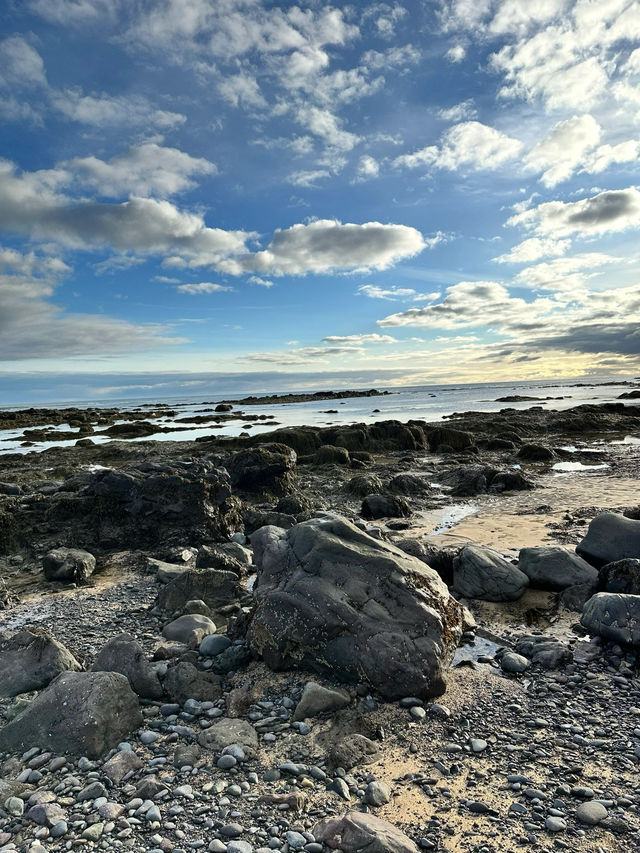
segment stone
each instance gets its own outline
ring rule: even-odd
[[[287,494],[295,490],[297,453],[285,444],[267,443],[257,447],[250,448],[237,452],[226,461],[225,466],[229,473],[234,490],[251,493],[281,495]]]
[[[327,758],[330,768],[342,767],[347,770],[360,765],[372,763],[380,757],[380,750],[377,744],[362,734],[352,733],[342,737],[332,744],[327,751]]]
[[[594,588],[598,581],[598,571],[578,555],[565,548],[557,546],[540,546],[521,549],[519,553],[518,569],[528,576],[531,587],[554,591],[560,591],[577,584],[589,583]]]
[[[346,853],[417,853],[418,849],[415,843],[394,825],[371,814],[354,811],[349,811],[341,816],[327,818],[313,828],[313,834],[317,842],[323,843],[331,849],[338,849]]]
[[[640,594],[640,559],[634,559],[628,558],[605,564],[599,571],[599,585],[601,590],[609,592],[638,595]]]
[[[231,641],[229,637],[223,634],[212,634],[204,638],[200,644],[199,651],[200,655],[204,657],[215,657],[227,649],[231,645]]]
[[[511,651],[508,651],[501,657],[500,664],[503,671],[511,673],[522,673],[527,669],[530,663],[526,657]]]
[[[629,558],[640,559],[640,520],[631,519],[624,516],[609,512],[605,512],[596,516],[591,522],[586,535],[576,548],[576,552],[595,567],[600,568],[606,564]]]
[[[378,807],[389,803],[391,799],[391,789],[386,783],[378,781],[371,781],[367,786],[365,790],[364,801],[366,804]]]
[[[94,672],[90,673],[67,672],[60,675],[34,699],[20,715],[0,729],[0,750],[7,752],[21,751],[37,746],[58,754],[96,758],[115,746],[142,723],[138,700],[126,677],[117,673]]]
[[[250,723],[239,719],[223,719],[214,722],[211,726],[200,733],[198,739],[200,746],[220,754],[224,748],[233,744],[239,745],[249,759],[255,757],[258,749],[258,736],[256,731]]]
[[[157,672],[147,659],[143,648],[130,634],[122,633],[110,639],[98,654],[91,669],[94,673],[98,671],[117,672],[127,677],[132,688],[139,696],[154,700],[159,699],[164,693]]]
[[[194,699],[200,702],[215,701],[221,697],[222,693],[219,676],[215,673],[199,670],[192,664],[186,661],[182,661],[169,668],[163,682],[163,687],[170,699],[182,705],[189,699]]]
[[[161,588],[156,599],[156,605],[162,612],[171,614],[183,612],[184,607],[188,601],[196,599],[204,601],[213,613],[221,607],[225,607],[243,597],[247,592],[242,586],[237,575],[233,572],[210,569],[191,569],[184,572]]]
[[[579,584],[568,587],[560,593],[559,602],[562,607],[570,611],[579,612],[583,610],[584,606],[594,593],[594,589],[591,583]]]
[[[453,563],[453,592],[461,597],[495,602],[514,601],[521,597],[529,584],[529,579],[525,574],[506,560],[496,550],[473,545],[468,545],[463,547]]]
[[[350,704],[351,698],[347,692],[339,689],[323,687],[315,682],[307,682],[300,701],[296,707],[293,716],[293,721],[301,721],[308,717],[314,717],[320,714],[344,708]]]
[[[608,813],[607,809],[600,803],[596,801],[589,801],[581,804],[576,811],[576,818],[582,823],[589,825],[596,825],[600,823],[607,817]]]
[[[554,669],[562,663],[568,662],[573,658],[570,648],[562,642],[545,636],[535,635],[525,635],[518,638],[515,645],[516,652],[530,660],[534,664],[538,665],[546,669]]]
[[[85,583],[95,570],[96,566],[95,556],[84,550],[69,548],[57,548],[47,553],[43,559],[43,567],[45,578],[50,581],[55,581],[79,583]]]
[[[331,445],[322,445],[316,451],[313,458],[314,465],[336,465],[349,466],[351,463],[349,452],[345,447],[338,447]]]
[[[110,759],[103,764],[102,771],[115,785],[119,784],[127,774],[135,772],[144,766],[144,762],[132,750],[120,750],[113,755]]]
[[[169,640],[187,645],[190,649],[198,647],[204,637],[211,634],[215,634],[216,630],[215,623],[208,617],[197,614],[188,614],[180,617],[165,625],[162,632],[164,637]]]
[[[396,495],[386,494],[373,494],[365,497],[362,503],[361,510],[362,517],[369,520],[384,518],[408,517],[411,513],[410,508],[405,499]]]
[[[518,458],[525,461],[538,462],[546,462],[551,461],[556,457],[553,451],[546,447],[535,443],[527,443],[522,445],[518,453]]]
[[[640,645],[640,596],[603,592],[592,596],[586,603],[580,620],[582,625],[590,632],[619,643]]]
[[[506,471],[501,471],[491,466],[477,464],[473,465],[461,466],[445,473],[442,478],[442,482],[450,488],[450,494],[455,497],[470,497],[480,494],[527,490],[534,488],[534,484],[530,481],[519,471],[510,470]]]
[[[30,820],[40,825],[50,827],[65,819],[65,814],[61,807],[56,802],[49,802],[33,805],[26,813],[26,817]]]
[[[394,476],[388,483],[388,490],[396,494],[403,495],[422,495],[431,493],[433,489],[430,484],[429,478],[423,475],[408,473],[401,473]]]
[[[387,698],[394,699],[409,695],[426,698],[444,693],[449,664],[462,633],[463,607],[452,598],[436,571],[387,543],[369,536],[341,517],[329,515],[296,525],[288,531],[272,527],[263,528],[252,535],[258,578],[254,591],[256,606],[246,637],[250,646],[274,671],[298,666],[328,673],[334,679],[352,683],[364,682]]]
[[[168,583],[183,574],[189,567],[184,564],[174,564],[154,559],[148,558],[147,563],[150,572],[155,573],[158,581],[164,584]]]
[[[449,427],[443,426],[431,430],[427,435],[427,439],[431,450],[436,451],[442,447],[450,449],[454,451],[462,451],[471,449],[474,445],[474,439],[472,434],[468,432]]]
[[[369,495],[380,493],[383,491],[383,484],[381,479],[375,474],[361,474],[353,477],[346,483],[346,489],[352,496],[363,498]]]
[[[0,698],[8,698],[45,687],[63,671],[81,671],[82,667],[69,650],[44,629],[29,627],[10,635],[5,635],[0,638]]]

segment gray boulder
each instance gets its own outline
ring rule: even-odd
[[[258,734],[251,724],[243,720],[224,718],[214,723],[199,734],[198,741],[201,746],[212,751],[219,753],[226,747],[236,743],[243,749],[247,758],[254,758],[258,750]]]
[[[81,671],[82,667],[68,649],[47,632],[36,628],[26,628],[10,636],[0,637],[0,698],[8,698],[23,693],[43,688],[64,671]]]
[[[634,559],[628,558],[604,565],[599,572],[599,584],[602,591],[631,594],[636,595],[640,594],[640,559]]]
[[[404,498],[395,495],[387,494],[373,494],[364,498],[361,509],[361,514],[363,518],[371,520],[383,518],[406,517],[411,514],[410,507]]]
[[[572,654],[570,648],[560,641],[541,635],[525,635],[518,638],[515,645],[515,651],[520,655],[528,659],[534,664],[546,669],[554,669],[572,659]]]
[[[191,648],[198,648],[204,637],[216,633],[216,624],[208,617],[197,614],[187,614],[176,619],[164,626],[162,633],[165,638],[174,642],[182,643]]]
[[[586,602],[580,622],[589,631],[607,639],[620,643],[635,645],[640,645],[640,595],[634,595],[603,592],[593,596]]]
[[[418,849],[415,843],[394,825],[369,813],[363,813],[356,811],[348,811],[343,816],[327,818],[314,827],[313,832],[316,841],[323,843],[331,849],[339,849],[347,853],[417,853]]]
[[[586,535],[576,548],[576,552],[590,563],[598,568],[606,564],[628,558],[640,558],[640,520],[631,519],[611,512],[606,512],[595,517],[591,522]]]
[[[57,548],[47,553],[43,559],[43,567],[45,578],[50,581],[85,583],[95,570],[96,564],[95,557],[87,551],[70,548]]]
[[[220,571],[213,569],[191,569],[184,572],[161,588],[157,594],[156,605],[162,612],[170,614],[183,612],[186,602],[194,600],[203,600],[213,613],[220,608],[235,602],[246,595],[246,591],[242,586],[236,574],[229,571]]]
[[[294,721],[300,721],[310,717],[314,717],[322,713],[341,709],[347,707],[351,701],[350,695],[345,691],[334,688],[328,688],[311,681],[306,684],[300,701],[295,709],[293,717]]]
[[[222,693],[219,676],[214,673],[199,670],[191,663],[183,661],[169,668],[163,682],[164,689],[169,697],[175,702],[183,704],[189,699],[194,699],[201,702],[208,701],[215,701],[221,697]]]
[[[137,698],[125,676],[110,672],[68,672],[60,675],[32,701],[25,710],[0,730],[0,752],[21,752],[36,746],[56,754],[97,758],[120,742],[143,723]]]
[[[598,571],[578,555],[565,548],[557,546],[541,546],[520,549],[518,568],[528,576],[532,587],[555,591],[560,591],[577,584],[590,583],[594,588],[598,580]]]
[[[117,672],[127,677],[132,688],[137,695],[149,699],[159,699],[163,693],[162,686],[155,670],[146,657],[142,646],[128,634],[124,633],[110,639],[99,652],[90,671]]]
[[[300,666],[328,673],[333,677],[350,683],[365,681],[384,696],[394,698],[406,696],[430,697],[444,693],[448,666],[462,632],[463,608],[450,594],[434,570],[389,544],[372,538],[341,517],[329,516],[301,523],[286,531],[269,526],[252,535],[258,576],[254,591],[256,608],[246,637],[252,649],[274,670]]]
[[[524,573],[507,561],[497,552],[492,549],[471,545],[467,545],[461,549],[453,564],[453,592],[461,597],[495,602],[514,601],[521,597],[529,584],[529,579]]]

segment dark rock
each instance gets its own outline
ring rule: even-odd
[[[554,452],[548,448],[538,444],[530,443],[526,444],[523,444],[517,454],[519,458],[525,461],[538,462],[543,462],[552,461],[555,457]]]
[[[233,644],[212,659],[212,670],[222,675],[235,671],[245,666],[251,661],[253,656],[251,651],[244,642]]]
[[[32,701],[24,711],[0,730],[0,750],[7,752],[24,751],[35,746],[63,755],[96,758],[115,746],[143,723],[137,698],[125,676],[117,673],[94,672],[86,673],[68,672],[60,675]]]
[[[276,528],[263,528],[252,537],[259,576],[254,591],[256,608],[247,636],[251,648],[275,670],[298,666],[329,672],[333,678],[354,683],[365,681],[386,697],[441,695],[445,688],[447,667],[462,631],[463,608],[451,597],[437,574],[418,560],[381,541],[373,539],[342,518],[330,517],[304,522],[287,531]]]
[[[232,549],[226,549],[226,545],[234,545],[237,543],[224,543],[217,545],[203,545],[198,550],[196,562],[196,568],[214,569],[219,571],[230,572],[239,577],[243,576],[248,566],[246,559],[240,560]],[[242,546],[237,546],[242,552]]]
[[[158,426],[146,421],[138,421],[130,423],[114,424],[108,427],[104,430],[104,434],[114,438],[136,438],[149,436],[159,432]]]
[[[518,568],[528,576],[532,587],[557,591],[578,584],[591,584],[594,588],[598,579],[598,572],[588,563],[576,554],[565,548],[557,546],[540,546],[521,549],[519,555]]]
[[[568,646],[555,639],[538,635],[528,635],[517,638],[515,649],[518,654],[530,659],[532,663],[547,669],[555,669],[562,663],[572,660],[572,654]]]
[[[275,508],[276,512],[296,517],[312,509],[312,502],[302,494],[293,494],[281,497]]]
[[[610,512],[605,512],[595,517],[591,522],[586,535],[576,548],[576,552],[590,563],[598,568],[606,564],[629,558],[640,559],[640,521],[632,519]]]
[[[315,682],[307,682],[300,701],[295,709],[293,717],[294,721],[301,721],[308,717],[314,717],[326,712],[338,710],[347,707],[351,701],[350,695],[345,691],[339,689],[323,687]]]
[[[587,583],[585,584],[579,584],[567,587],[560,595],[559,600],[559,604],[566,609],[575,612],[581,612],[585,604],[592,596],[594,592],[593,584]]]
[[[341,767],[348,771],[354,767],[375,762],[380,756],[380,750],[377,744],[365,736],[357,733],[352,733],[341,738],[332,744],[327,753],[328,764],[330,769]]]
[[[0,698],[8,698],[27,692],[43,688],[64,671],[81,671],[82,667],[68,649],[46,631],[38,628],[26,628],[10,636],[0,637]]]
[[[131,686],[135,693],[142,697],[150,699],[159,699],[163,692],[161,683],[155,670],[147,659],[143,648],[135,639],[128,634],[124,633],[110,639],[99,653],[90,671],[118,672],[127,677]]]
[[[215,701],[221,697],[222,693],[219,676],[214,673],[198,670],[194,665],[187,662],[179,662],[168,670],[163,682],[164,689],[169,697],[174,701],[182,705],[189,699],[194,699],[198,701]]]
[[[388,486],[389,491],[401,495],[422,495],[427,494],[433,491],[431,486],[427,477],[415,474],[406,473],[396,475],[389,481]]]
[[[591,597],[585,604],[580,622],[588,631],[618,643],[630,644],[635,646],[640,645],[640,596],[603,592]]]
[[[449,547],[441,548],[428,542],[424,542],[410,538],[404,538],[393,543],[399,548],[406,553],[417,558],[436,571],[449,587],[453,582],[453,562],[460,549],[456,547]]]
[[[472,434],[468,432],[449,427],[440,427],[430,431],[427,435],[427,439],[431,450],[435,451],[439,449],[443,446],[450,448],[454,451],[462,451],[470,449],[474,446],[474,439]]]
[[[383,484],[381,479],[375,474],[363,474],[352,477],[346,484],[346,488],[349,493],[357,497],[363,498],[368,495],[377,494],[383,492]]]
[[[201,746],[219,754],[225,747],[236,744],[242,748],[247,758],[254,758],[258,750],[258,736],[256,731],[250,723],[239,719],[224,719],[214,722],[211,726],[200,733],[197,740]]]
[[[339,817],[330,817],[315,826],[312,833],[317,841],[323,843],[330,849],[338,849],[346,853],[397,853],[417,853],[418,849],[414,842],[400,830],[390,823],[369,813],[349,811]]]
[[[132,750],[122,750],[117,752],[106,762],[102,765],[102,772],[115,784],[119,784],[128,773],[134,772],[140,769],[144,766],[144,762]]]
[[[451,488],[450,494],[455,497],[468,497],[480,494],[527,490],[534,488],[534,484],[518,471],[500,471],[492,466],[480,465],[472,465],[470,466],[462,466],[446,473],[443,478],[443,482]]]
[[[244,492],[283,495],[292,492],[295,486],[297,456],[295,451],[283,444],[270,443],[237,452],[226,462],[226,467],[229,472],[233,488]]]
[[[280,512],[260,510],[250,506],[245,506],[243,510],[244,529],[245,535],[249,536],[263,526],[277,526],[286,529],[293,526],[298,523],[295,515],[285,514]]]
[[[195,614],[186,614],[172,621],[163,627],[163,635],[169,640],[186,645],[192,649],[198,647],[205,637],[216,632],[216,627],[212,620],[206,616]]]
[[[341,465],[346,466],[350,465],[351,461],[348,450],[344,447],[338,447],[331,445],[321,445],[315,453],[313,460],[316,465]]]
[[[453,565],[453,591],[461,597],[497,602],[518,600],[530,583],[527,576],[492,549],[469,545],[462,548]]]
[[[640,559],[634,559],[629,558],[606,564],[599,570],[599,583],[600,589],[609,592],[640,595]]]
[[[95,570],[96,564],[95,557],[87,551],[69,548],[57,548],[47,553],[43,559],[43,566],[44,574],[47,580],[80,583],[85,583]]]
[[[384,518],[408,517],[411,513],[410,507],[403,498],[395,495],[385,494],[376,494],[366,496],[362,502],[361,511],[362,517],[370,520]]]
[[[162,612],[170,614],[178,612],[182,612],[187,602],[193,600],[202,600],[214,612],[219,609],[237,601],[245,595],[246,591],[241,585],[236,574],[232,572],[203,569],[192,569],[186,571],[160,589],[156,601],[156,605]]]
[[[228,412],[232,411],[233,407],[231,404],[220,403],[215,406],[214,411],[218,413]]]

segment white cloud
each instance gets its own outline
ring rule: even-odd
[[[0,41],[0,87],[15,90],[19,90],[34,87],[44,87],[47,83],[43,61],[38,53],[23,37],[15,35]]]
[[[361,224],[343,223],[336,220],[317,220],[307,224],[297,224],[287,229],[277,230],[267,249],[221,262],[218,266],[220,270],[235,275],[250,272],[277,275],[304,275],[309,272],[318,273],[343,270],[386,269],[401,260],[419,253],[425,246],[423,238],[419,231],[408,226],[375,222]]]
[[[187,190],[195,186],[192,175],[216,174],[216,166],[203,158],[195,158],[175,148],[164,147],[152,142],[146,142],[105,162],[93,156],[75,159],[62,163],[61,167],[73,171],[80,182],[93,187],[103,196],[142,195],[157,195],[165,197]]]
[[[564,254],[570,247],[570,240],[557,240],[552,237],[544,238],[532,237],[525,240],[510,249],[508,253],[503,254],[493,259],[499,263],[529,263],[543,257],[545,257]]]
[[[92,23],[102,18],[109,18],[116,15],[121,6],[120,0],[30,0],[28,5],[32,11],[51,22],[64,25],[85,24]]]
[[[389,288],[373,285],[361,285],[355,293],[363,295],[369,298],[391,301],[403,300],[410,301],[414,301],[431,300],[437,298],[440,294],[436,292],[429,294],[421,294],[411,288],[402,288],[395,286]]]
[[[357,169],[357,180],[367,180],[377,178],[379,174],[380,167],[376,159],[369,155],[363,155],[360,159]]]
[[[361,139],[358,135],[342,129],[340,119],[328,109],[322,109],[314,106],[310,107],[305,106],[299,109],[297,115],[298,121],[312,133],[322,139],[331,148],[341,151],[349,151],[355,147]]]
[[[222,79],[218,84],[218,89],[223,98],[234,107],[243,106],[257,107],[260,106],[266,106],[266,102],[260,91],[260,87],[255,77],[245,73],[239,73]]]
[[[477,116],[477,111],[473,99],[468,99],[448,108],[443,108],[437,111],[438,118],[445,121],[461,122],[466,119],[475,119]]]
[[[411,44],[400,46],[394,46],[382,51],[371,50],[367,51],[363,54],[361,59],[362,65],[371,70],[389,70],[393,68],[407,68],[418,63],[421,57],[421,52]]]
[[[467,52],[466,48],[462,44],[457,44],[448,49],[445,56],[448,60],[455,64],[462,62],[466,56]]]
[[[559,201],[547,202],[522,212],[510,218],[506,224],[521,226],[532,230],[539,235],[556,239],[576,234],[581,235],[594,235],[622,231],[627,229],[640,227],[640,191],[633,186],[625,189],[602,192],[594,196],[574,202],[565,202]]]
[[[307,171],[302,170],[293,173],[287,178],[288,182],[296,186],[308,188],[316,188],[319,181],[325,178],[331,177],[331,173],[325,169],[316,169]]]
[[[394,165],[413,169],[421,167],[445,169],[455,171],[468,168],[474,171],[494,169],[517,156],[522,147],[522,143],[493,128],[476,121],[470,121],[455,125],[444,133],[439,146],[432,145],[407,155],[401,155],[394,160]]]
[[[378,333],[371,333],[369,334],[358,334],[343,336],[327,336],[322,339],[323,342],[331,344],[342,345],[348,345],[352,344],[356,345],[368,343],[377,343],[388,344],[397,342],[397,339],[389,335],[381,335]]]
[[[60,91],[51,90],[50,95],[51,106],[68,118],[76,122],[98,127],[109,126],[142,127],[146,130],[153,128],[164,130],[174,128],[184,123],[187,119],[183,114],[157,109],[144,97],[136,95],[109,95],[105,93],[87,95],[77,88],[68,88]]]
[[[201,282],[199,283],[189,283],[180,285],[175,289],[180,292],[186,293],[191,295],[206,294],[221,292],[228,292],[233,291],[232,287],[209,282]]]
[[[558,293],[563,292],[574,299],[589,279],[599,274],[598,268],[618,262],[619,258],[602,253],[589,252],[566,257],[558,258],[526,268],[520,271],[514,280],[514,284],[539,289],[554,291]]]
[[[250,276],[248,280],[250,283],[267,288],[270,288],[274,286],[274,282],[270,280],[257,276]]]
[[[314,347],[310,346],[295,349],[284,352],[261,352],[248,354],[242,357],[240,361],[253,361],[269,363],[275,363],[281,365],[303,365],[309,362],[323,362],[331,358],[362,355],[365,351],[361,348],[353,346],[336,346]]]

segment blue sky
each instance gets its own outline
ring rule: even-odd
[[[170,386],[216,390],[215,375],[243,390],[577,376],[633,375],[640,370],[640,191],[637,186],[640,148],[640,3],[635,0],[448,0],[430,2],[292,3],[249,0],[25,0],[2,4],[0,34],[0,396],[6,401],[64,397],[74,387],[90,398],[144,388],[149,395]]]

